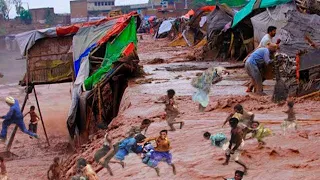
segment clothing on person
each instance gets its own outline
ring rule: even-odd
[[[288,114],[287,120],[286,118],[285,121],[295,121],[296,119],[295,113],[293,108],[289,108],[288,111],[285,112]]]
[[[35,124],[31,123],[29,125],[29,131],[35,133],[37,133],[37,129],[38,123],[33,123]]]
[[[272,135],[272,131],[268,128],[265,128],[261,123],[257,128],[253,130],[252,135],[252,137],[257,139],[259,142],[263,140],[262,139],[268,136]]]
[[[216,133],[218,134],[212,135],[210,137],[211,143],[212,145],[217,147],[222,148],[225,143],[229,141],[228,140],[225,134],[221,133]]]
[[[88,180],[99,180],[98,176],[97,175],[90,164],[87,164],[83,169],[83,174],[86,178]]]
[[[193,79],[191,85],[199,90],[192,96],[192,100],[201,104],[202,107],[207,107],[209,103],[209,95],[212,84],[214,78],[218,78],[219,76],[216,68],[212,67],[211,67],[204,71],[202,75]]]
[[[156,167],[160,161],[164,161],[168,163],[166,164],[172,165],[172,155],[169,151],[163,152],[158,151],[154,151],[151,155],[150,159],[154,160],[153,161],[153,166]]]
[[[286,131],[288,129],[294,129],[292,128],[297,129],[297,124],[295,120],[293,121],[288,121],[286,120],[282,122],[281,127],[283,131]]]
[[[259,47],[268,47],[266,46],[270,43],[272,43],[272,38],[269,34],[265,34],[267,35],[264,35],[260,42]]]
[[[9,112],[4,116],[1,117],[5,120],[4,121],[8,120],[13,121],[18,121],[22,119],[23,119],[23,115],[22,115],[18,101],[19,100],[14,99],[14,102],[12,106],[10,106]]]
[[[238,113],[236,113],[231,117],[236,118],[239,120],[239,126],[243,128],[248,127],[250,127],[251,123],[253,119],[252,118],[253,114],[252,112],[248,112],[243,110],[243,113],[242,114]]]
[[[146,142],[149,142],[154,140],[156,143],[156,145],[155,150],[161,152],[166,152],[170,150],[171,150],[170,141],[169,142],[168,138],[163,139],[160,137],[152,137],[154,138],[150,138],[146,139]]]
[[[176,129],[173,126],[174,122],[175,122],[177,117],[179,114],[179,112],[177,104],[174,97],[173,98],[169,98],[168,95],[162,96],[159,100],[163,101],[165,104],[166,120],[168,124],[168,126],[172,129]]]
[[[118,146],[118,150],[115,155],[115,158],[121,161],[123,161],[127,155],[131,152],[132,152],[132,148],[133,148],[138,145],[137,144],[136,139],[132,137],[128,138],[127,138],[121,141]]]
[[[7,131],[8,127],[12,124],[16,124],[20,129],[23,132],[29,135],[30,136],[38,138],[37,134],[31,132],[27,130],[23,121],[23,116],[20,110],[19,104],[17,100],[15,100],[15,103],[11,106],[9,111],[6,115],[2,117],[4,120],[2,124],[1,137],[1,138],[5,139],[7,135]]]
[[[245,68],[247,73],[251,79],[251,85],[252,85],[256,88],[256,92],[262,92],[263,90],[263,84],[262,84],[263,82],[262,75],[258,67],[255,65],[247,61],[245,63]]]
[[[246,60],[246,64],[247,62],[257,66],[258,68],[266,64],[269,64],[271,61],[270,56],[270,52],[268,48],[260,48],[256,50],[251,54],[250,55],[247,61]]]

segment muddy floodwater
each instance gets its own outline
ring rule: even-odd
[[[166,121],[162,118],[164,113],[164,105],[154,103],[158,98],[166,93],[169,88],[176,91],[177,101],[180,112],[178,120],[185,120],[184,128],[168,134],[172,147],[173,161],[177,168],[177,175],[173,175],[171,167],[164,163],[159,163],[161,177],[157,177],[156,172],[142,163],[140,157],[132,153],[125,160],[126,165],[124,169],[118,164],[110,164],[115,176],[110,176],[105,168],[98,173],[101,180],[136,179],[177,179],[181,180],[194,179],[219,179],[233,177],[235,170],[242,168],[231,160],[229,166],[222,166],[225,156],[222,150],[211,146],[210,142],[203,138],[203,133],[207,131],[214,133],[222,132],[230,135],[228,126],[222,127],[223,122],[232,111],[233,106],[238,103],[242,104],[245,109],[254,113],[255,118],[273,131],[273,135],[265,138],[266,146],[260,149],[255,139],[245,141],[244,151],[241,159],[249,168],[248,173],[244,179],[249,180],[283,180],[316,180],[320,175],[320,102],[313,99],[302,99],[294,98],[296,115],[298,122],[298,131],[291,130],[285,136],[281,130],[280,125],[287,115],[282,112],[287,109],[286,105],[278,105],[271,102],[271,98],[275,82],[271,80],[264,83],[264,89],[268,95],[264,97],[256,97],[245,92],[248,78],[243,68],[236,68],[228,69],[229,75],[223,77],[223,80],[211,86],[210,103],[204,112],[198,112],[198,104],[192,101],[192,96],[197,90],[191,86],[191,79],[211,66],[220,66],[227,67],[238,62],[203,62],[189,61],[187,57],[193,48],[183,47],[172,47],[168,48],[166,39],[154,41],[151,37],[144,35],[144,39],[139,42],[138,53],[146,75],[141,78],[131,79],[122,100],[119,114],[109,126],[114,129],[109,132],[116,140],[133,125],[138,125],[144,117],[154,121],[149,128],[146,136],[150,137],[157,136],[159,131],[168,128]],[[47,146],[41,126],[38,126],[40,136],[40,140],[31,139],[19,131],[14,142],[12,152],[18,156],[7,162],[7,170],[10,179],[28,179],[41,180],[46,179],[46,171],[55,156],[59,156],[66,160],[65,164],[71,163],[69,156],[76,158],[83,157],[92,161],[94,152],[102,146],[103,131],[98,132],[92,142],[83,147],[78,154],[67,154],[66,149],[68,138],[66,127],[66,119],[71,100],[69,91],[71,87],[70,83],[47,85],[37,87],[40,102],[51,145]],[[11,81],[7,80],[0,85],[0,100],[9,95],[17,97],[21,103],[24,97],[23,88],[17,86]],[[6,113],[8,108],[4,103],[0,103],[0,114]],[[156,58],[162,58],[164,62],[157,64],[149,64]],[[35,103],[34,98],[31,94],[27,107]],[[98,168],[97,164],[93,163],[93,168]],[[28,123],[28,117],[24,121]],[[2,58],[0,63],[5,62]],[[21,72],[15,72],[21,75]]]

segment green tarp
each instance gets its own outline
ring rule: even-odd
[[[279,5],[287,3],[293,1],[291,0],[251,0],[247,5],[238,12],[235,15],[233,20],[232,27],[234,27],[241,21],[250,14],[251,14],[252,11],[259,8],[265,8]],[[259,5],[255,3],[259,3],[259,1],[261,2],[260,5]]]
[[[206,0],[206,2],[212,5],[222,4],[226,4],[230,7],[241,7],[247,4],[248,2],[248,0]]]
[[[136,47],[137,43],[137,38],[136,33],[137,35],[136,28],[137,30],[135,19],[136,18],[132,17],[129,24],[128,25],[113,41],[109,42],[107,42],[104,60],[101,67],[89,77],[84,81],[84,84],[85,90],[91,90],[99,81],[103,79],[106,74],[112,69],[112,64],[118,60],[121,57],[122,53],[129,44],[133,42]]]

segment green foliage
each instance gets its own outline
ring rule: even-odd
[[[48,25],[53,25],[54,23],[54,13],[53,15],[49,9],[47,9],[46,12],[45,18],[46,16],[45,23]]]
[[[13,0],[12,2],[15,6],[17,15],[20,15],[21,11],[25,9],[22,7],[22,0]]]
[[[26,24],[31,24],[32,22],[32,16],[29,10],[25,10],[23,8],[20,12],[20,17],[21,21],[22,21]]]

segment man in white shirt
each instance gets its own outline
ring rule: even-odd
[[[270,43],[272,43],[272,38],[275,37],[277,28],[273,26],[269,26],[267,30],[267,34],[263,37],[261,41],[260,40],[259,48],[264,47],[268,47],[266,46]],[[276,44],[279,45],[281,40],[279,39],[278,39]]]

